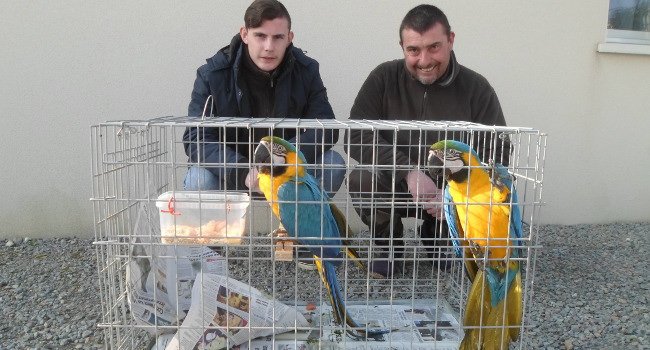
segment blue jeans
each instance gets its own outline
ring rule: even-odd
[[[317,164],[307,166],[307,170],[311,174],[320,182],[322,182],[323,188],[331,198],[338,190],[344,179],[346,172],[346,168],[344,159],[337,151],[329,150],[322,154],[322,164],[326,167],[322,167]],[[224,190],[224,174],[228,173],[227,169],[219,168],[214,172],[205,167],[194,166],[190,166],[184,180],[184,189],[196,191],[199,190]],[[234,187],[229,190],[248,190],[242,182],[237,180],[228,182],[235,185],[225,186],[228,187]],[[230,174],[235,174],[235,171],[231,171]],[[224,162],[225,163],[232,162],[232,160]]]

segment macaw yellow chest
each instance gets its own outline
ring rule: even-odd
[[[491,258],[503,259],[507,254],[507,248],[514,243],[509,240],[510,215],[509,190],[492,185],[487,176],[475,176],[471,174],[468,182],[458,183],[449,181],[449,191],[458,214],[458,218],[464,234],[464,238],[473,243],[488,249]]]
[[[278,193],[278,189],[286,180],[279,177],[272,177],[260,174],[258,178],[259,182],[259,187],[261,191],[264,195],[267,201],[270,205],[275,215],[279,218]]]

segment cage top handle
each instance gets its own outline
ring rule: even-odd
[[[201,118],[204,121],[207,116],[206,116],[206,112],[208,105],[209,102],[210,104],[210,113],[208,116],[211,117],[213,116],[213,107],[214,107],[213,103],[211,103],[213,100],[213,96],[210,94],[207,98],[205,103]]]

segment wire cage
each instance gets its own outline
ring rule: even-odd
[[[533,291],[546,142],[546,134],[530,128],[486,126],[467,122],[433,122],[376,120],[324,120],[166,117],[143,121],[104,122],[91,128],[92,170],[92,200],[102,313],[100,327],[104,329],[107,349],[306,349],[311,348],[456,349],[472,326],[463,324],[471,283],[464,268],[465,258],[457,256],[446,224],[427,211],[434,203],[442,218],[447,198],[415,199],[404,185],[405,174],[421,172],[428,175],[427,159],[432,142],[446,139],[462,141],[474,149],[482,162],[474,167],[493,168],[495,163],[503,164],[513,181],[512,190],[518,191],[518,203],[505,203],[520,208],[523,236],[510,247],[521,252],[515,259],[521,270],[522,321],[515,325],[519,337],[509,347],[526,348],[527,331],[534,325],[527,315]],[[325,195],[320,196],[322,215],[333,203],[347,221],[338,232],[358,254],[359,266],[348,255],[320,256],[322,263],[333,262],[347,316],[357,320],[358,333],[338,320],[326,287],[312,265],[314,252],[334,245],[339,251],[342,243],[315,244],[278,235],[280,222],[270,207],[278,198],[267,199],[242,183],[251,169],[260,169],[253,153],[261,135],[274,135],[285,138],[312,161],[305,166]],[[187,173],[190,168],[222,174],[216,189],[210,188],[198,177],[199,188],[187,189]],[[227,156],[224,142],[249,156],[234,161]],[[293,227],[315,224],[295,214]],[[339,154],[339,162],[322,161],[326,152]],[[296,213],[305,205],[319,203],[295,199]],[[223,153],[208,158],[206,144],[216,145],[210,151]],[[377,261],[386,261],[383,271],[377,275]],[[439,188],[445,186],[444,178],[434,178]],[[331,185],[335,172],[343,183]],[[315,221],[323,232],[326,219]],[[185,150],[196,155],[190,162]],[[378,336],[371,329],[382,329]],[[361,174],[376,174],[364,179]]]

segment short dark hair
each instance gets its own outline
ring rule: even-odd
[[[400,42],[402,41],[402,33],[404,29],[411,29],[421,34],[428,30],[437,23],[441,23],[445,29],[445,34],[449,37],[451,30],[447,17],[438,7],[426,4],[422,4],[417,6],[409,11],[405,16],[400,26],[399,32]]]
[[[255,0],[247,9],[244,15],[245,28],[259,28],[265,20],[272,20],[278,18],[286,18],[290,29],[291,29],[291,18],[287,10],[283,4],[276,0]]]

